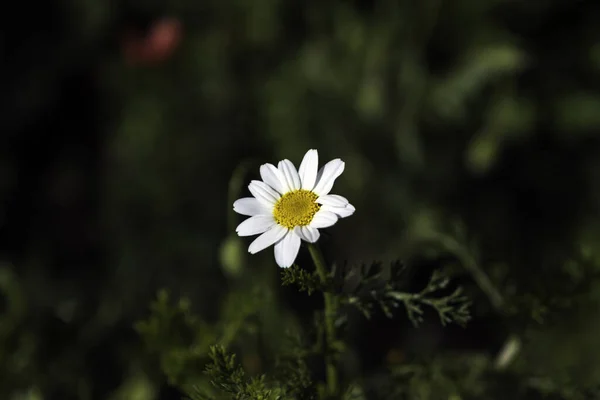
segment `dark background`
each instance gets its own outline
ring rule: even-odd
[[[361,334],[356,354],[365,372],[382,363],[387,349],[398,347],[406,353],[433,353],[450,348],[495,354],[511,332],[523,338],[517,371],[543,375],[581,387],[600,382],[600,323],[596,306],[600,291],[594,281],[582,279],[575,265],[600,263],[600,3],[592,0],[515,1],[501,0],[353,1],[341,2],[265,0],[245,1],[66,1],[56,2],[11,2],[0,15],[0,397],[10,399],[174,399],[157,364],[148,359],[132,324],[148,314],[148,305],[160,287],[190,297],[196,313],[213,322],[220,318],[218,304],[231,287],[256,274],[274,288],[280,307],[300,310],[315,305],[291,290],[280,290],[271,249],[250,258],[246,251],[249,240],[236,238],[232,200],[246,195],[246,183],[258,177],[258,164],[288,158],[297,164],[308,148],[319,148],[321,161],[341,157],[347,168],[334,189],[355,204],[357,213],[333,227],[323,244],[329,258],[353,262],[378,260],[443,258],[474,263],[523,314],[510,320],[500,316],[488,295],[470,279],[474,321],[466,328],[441,329],[435,320],[414,331],[404,322],[373,321]]]

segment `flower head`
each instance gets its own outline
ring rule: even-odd
[[[319,239],[320,234],[318,229],[334,225],[338,219],[352,215],[356,209],[343,196],[329,194],[337,177],[344,171],[345,163],[339,159],[334,159],[318,170],[318,153],[315,149],[307,151],[297,171],[292,162],[286,159],[279,162],[277,167],[268,163],[260,167],[261,181],[253,180],[248,187],[253,197],[243,198],[233,202],[234,212],[251,217],[241,223],[236,229],[239,236],[250,236],[260,234],[250,245],[248,251],[254,254],[274,244],[275,260],[280,267],[290,267],[296,259],[302,240],[313,243]]]

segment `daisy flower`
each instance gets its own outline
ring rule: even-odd
[[[335,224],[339,218],[347,217],[353,214],[355,209],[345,197],[329,194],[337,177],[344,171],[345,163],[339,159],[332,160],[318,170],[318,150],[311,149],[305,154],[298,171],[290,160],[285,159],[279,162],[277,167],[268,163],[259,167],[262,181],[252,180],[248,187],[253,197],[239,199],[233,203],[234,212],[251,217],[241,223],[236,229],[238,236],[249,236],[261,234],[250,244],[248,251],[254,254],[274,244],[274,253],[277,264],[283,268],[290,267],[296,259],[302,240],[313,244],[320,238],[319,228],[326,228]]]

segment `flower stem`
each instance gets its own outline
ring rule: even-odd
[[[337,371],[334,356],[334,344],[336,341],[335,326],[336,300],[332,293],[324,292],[324,299],[325,309],[324,313],[326,353],[325,357],[326,367],[326,381],[328,393],[331,397],[337,395]],[[309,243],[308,248],[320,279],[324,285],[327,281],[328,271],[322,254],[318,246],[313,243]]]

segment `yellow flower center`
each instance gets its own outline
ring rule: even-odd
[[[277,223],[287,228],[292,229],[297,226],[305,226],[311,223],[314,216],[321,207],[316,201],[318,196],[311,191],[302,189],[300,190],[292,191],[285,194],[278,200],[274,207],[273,212],[274,217]]]

